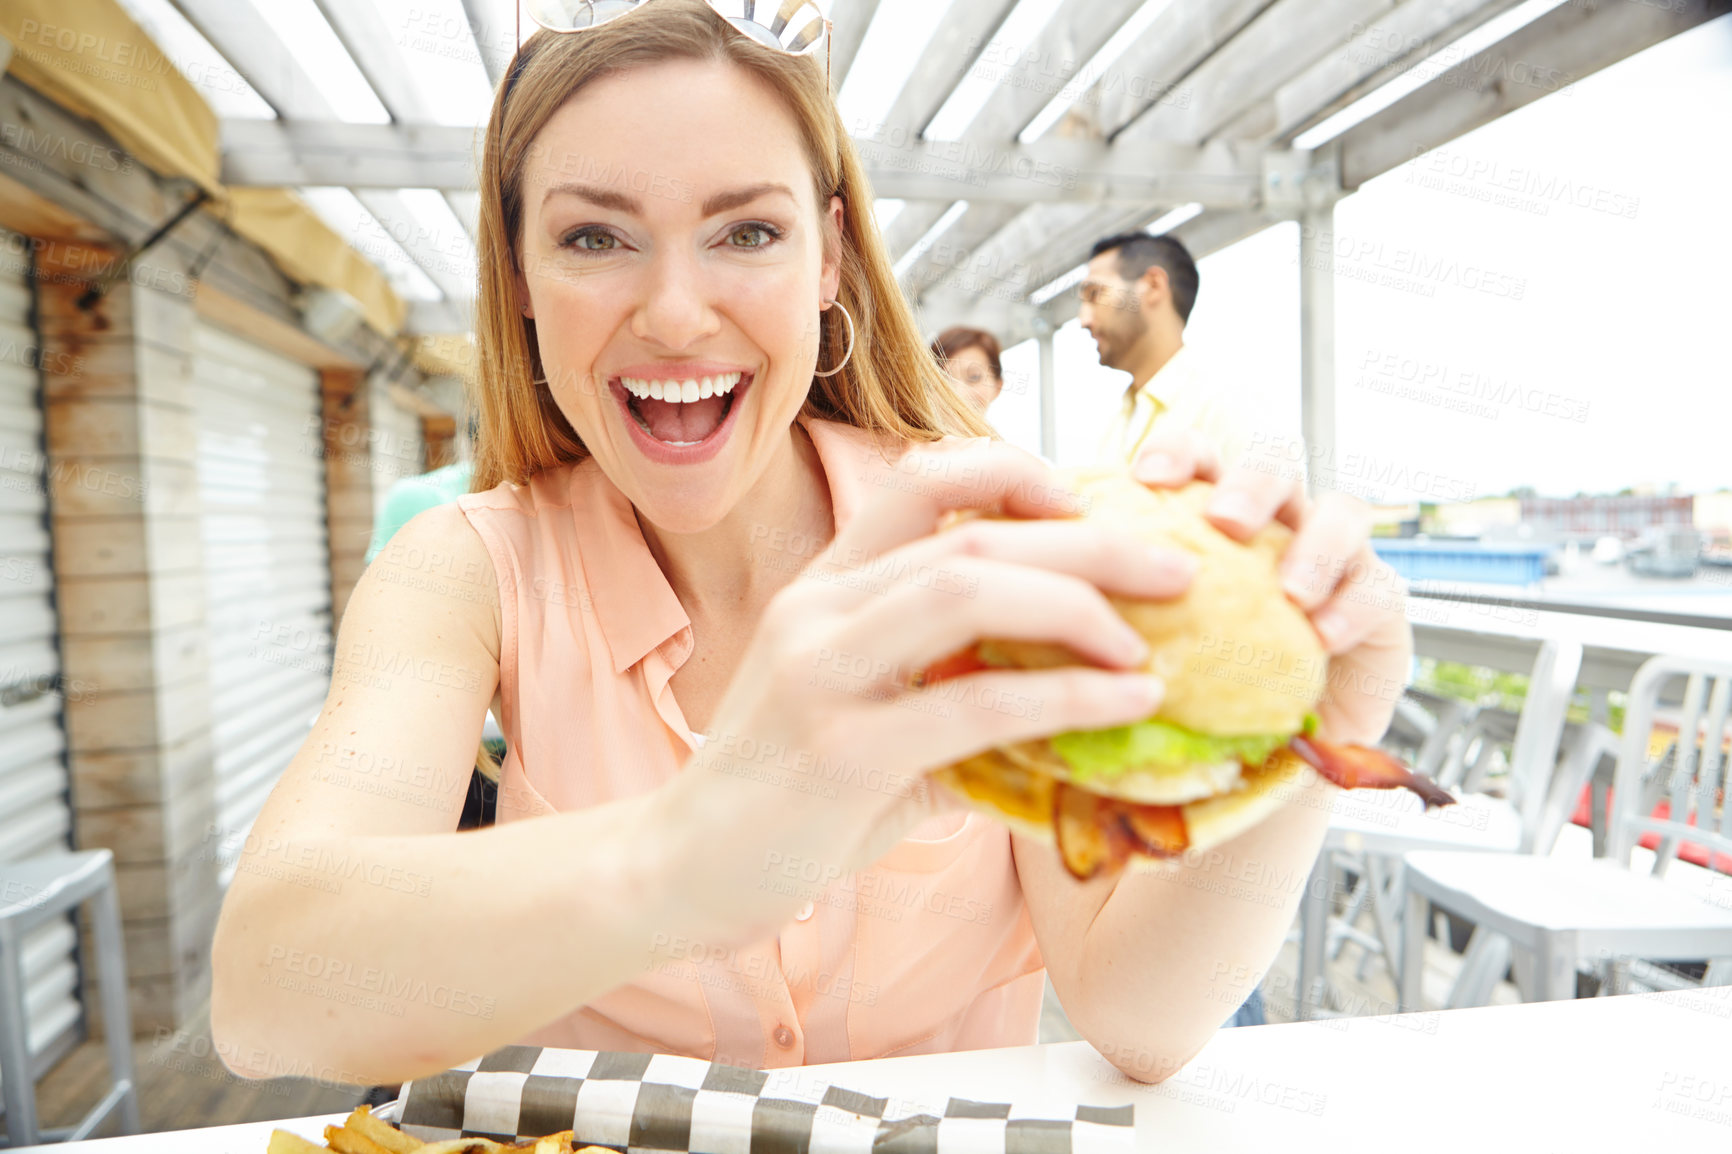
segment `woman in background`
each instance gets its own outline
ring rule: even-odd
[[[977,412],[984,414],[1003,389],[1000,342],[990,333],[977,328],[955,326],[945,330],[932,343],[932,353],[939,364],[956,383]]]

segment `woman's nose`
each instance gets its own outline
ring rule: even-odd
[[[684,349],[719,330],[719,319],[710,301],[708,288],[699,262],[690,254],[664,250],[653,259],[646,285],[646,295],[634,314],[632,332],[637,338],[674,350]]]

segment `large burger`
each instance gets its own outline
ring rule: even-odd
[[[1147,542],[1179,548],[1194,556],[1200,567],[1184,595],[1167,601],[1112,600],[1117,611],[1151,643],[1146,670],[1164,679],[1167,693],[1154,715],[1133,725],[1074,732],[998,747],[933,772],[942,784],[1023,832],[1056,842],[1067,870],[1080,879],[1133,862],[1157,861],[1217,845],[1262,820],[1294,797],[1309,768],[1340,787],[1409,788],[1429,807],[1454,802],[1449,794],[1377,749],[1328,743],[1316,735],[1316,708],[1327,689],[1328,655],[1308,619],[1280,588],[1277,565],[1293,531],[1273,522],[1243,544],[1220,532],[1203,517],[1213,486],[1199,481],[1175,490],[1152,490],[1120,471],[1071,471],[1064,478],[1084,499],[1085,517]],[[927,685],[986,668],[1035,669],[1077,664],[1082,660],[1065,646],[985,639],[925,671],[920,682]]]

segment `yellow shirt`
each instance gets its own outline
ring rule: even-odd
[[[1103,466],[1120,466],[1133,464],[1141,446],[1155,430],[1190,428],[1200,432],[1215,445],[1223,469],[1239,463],[1253,443],[1251,423],[1242,413],[1242,399],[1224,395],[1221,387],[1200,370],[1195,354],[1183,345],[1137,393],[1128,415],[1121,405],[1097,450],[1097,463]]]

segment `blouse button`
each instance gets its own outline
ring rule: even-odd
[[[772,1035],[775,1044],[784,1050],[791,1049],[794,1043],[794,1033],[785,1025],[778,1025]]]
[[[807,901],[802,906],[795,916],[796,921],[804,922],[810,919],[814,911],[813,902]]]

